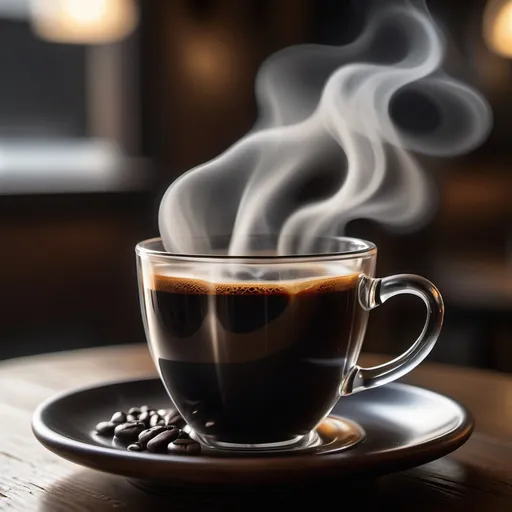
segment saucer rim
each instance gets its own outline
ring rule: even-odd
[[[216,457],[201,455],[188,456],[168,454],[135,453],[89,443],[67,436],[50,428],[43,419],[43,413],[60,401],[79,394],[105,387],[129,385],[144,382],[160,381],[157,376],[121,379],[80,387],[54,394],[42,402],[34,411],[31,423],[32,432],[38,441],[47,449],[68,461],[90,468],[131,478],[140,478],[141,470],[149,464],[153,464],[152,473],[162,472],[163,481],[168,481],[170,477],[175,478],[177,471],[182,471],[178,480],[196,483],[226,482],[236,469],[236,479],[232,483],[239,481],[244,483],[251,482],[254,477],[262,474],[262,467],[271,471],[276,483],[282,476],[286,480],[294,480],[296,475],[302,473],[309,479],[312,470],[327,473],[358,475],[381,474],[417,466],[444,456],[456,450],[466,442],[474,431],[475,422],[471,412],[463,405],[449,396],[421,387],[400,382],[392,382],[382,387],[429,395],[434,399],[448,401],[457,413],[457,425],[425,441],[396,447],[389,450],[355,456],[352,449],[337,453],[314,456],[310,454],[277,454],[270,456]]]

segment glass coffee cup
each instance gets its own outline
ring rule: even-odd
[[[315,428],[344,396],[385,384],[399,378],[417,366],[431,351],[440,333],[444,314],[442,297],[436,287],[422,276],[398,275],[382,278],[374,278],[377,250],[373,243],[354,238],[334,237],[322,243],[322,252],[306,255],[275,256],[270,250],[248,257],[227,256],[229,237],[219,237],[210,252],[201,255],[173,254],[165,251],[161,238],[138,243],[136,250],[142,316],[149,348],[156,367],[169,396],[198,439],[206,445],[223,450],[250,451],[285,450],[313,442]],[[411,294],[423,299],[428,314],[422,333],[406,352],[389,362],[372,368],[363,368],[357,364],[370,311],[398,294]]]

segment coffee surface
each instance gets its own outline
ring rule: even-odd
[[[354,288],[358,279],[358,273],[341,276],[316,278],[306,277],[300,279],[278,280],[239,282],[234,280],[230,282],[210,282],[205,280],[159,275],[153,276],[153,291],[160,292],[198,295],[270,295],[281,294],[290,295],[341,291]]]
[[[215,283],[197,279],[155,276],[151,287],[145,290],[148,326],[151,331],[152,349],[165,385],[181,413],[198,433],[213,436],[217,441],[263,443],[278,442],[308,433],[330,410],[336,399],[349,347],[357,341],[353,339],[353,328],[361,311],[356,299],[358,274],[337,277],[309,278],[285,281],[231,282]]]

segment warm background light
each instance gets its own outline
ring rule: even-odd
[[[491,51],[508,58],[512,57],[512,0],[490,0],[486,7],[484,15],[484,38]]]
[[[31,0],[31,15],[33,30],[42,38],[50,41],[64,43],[95,44],[111,43],[125,38],[134,30],[138,22],[138,12],[134,0]]]
[[[205,101],[211,101],[212,96],[219,98],[223,96],[229,96],[236,86],[243,62],[236,46],[232,40],[229,32],[210,28],[189,26],[187,34],[183,36],[183,44],[180,50],[180,64],[191,86],[195,88],[199,95],[204,97]]]

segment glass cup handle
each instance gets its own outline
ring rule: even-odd
[[[400,294],[410,294],[420,297],[425,304],[427,312],[425,324],[419,337],[409,349],[398,357],[386,363],[373,367],[365,368],[355,365],[345,380],[341,390],[343,395],[359,392],[388,383],[397,379],[409,372],[425,359],[435,345],[441,330],[444,314],[444,305],[443,300],[438,290],[430,281],[417,275],[401,274],[379,279],[362,276],[359,285],[359,301],[364,310],[369,311],[379,306],[391,298]]]

